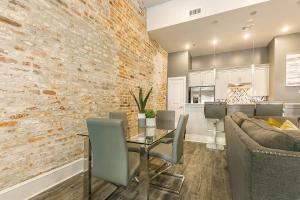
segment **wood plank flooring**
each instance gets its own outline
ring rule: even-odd
[[[171,200],[175,199],[186,200],[230,200],[231,196],[227,166],[225,155],[226,151],[208,150],[204,144],[189,142],[185,142],[184,153],[184,163],[171,168],[168,172],[182,174],[185,176],[185,181],[181,191],[180,195],[176,195],[152,188],[150,190],[150,200]],[[83,200],[87,199],[87,189],[88,179],[87,174],[80,174],[64,182],[31,199],[34,200]],[[99,200],[104,199],[108,196],[115,190],[114,186],[101,180],[93,179],[93,184],[92,188],[93,194],[93,200]],[[131,182],[128,187],[119,189],[117,191],[110,199],[111,200],[117,199],[128,200],[138,200],[138,184],[134,182]],[[160,165],[160,161],[152,160],[151,163],[151,167]],[[174,182],[178,181],[173,178]],[[173,180],[168,179],[169,182]]]

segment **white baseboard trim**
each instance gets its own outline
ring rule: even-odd
[[[185,141],[197,142],[206,144],[210,143],[208,142],[213,140],[214,139],[210,136],[205,135],[191,134],[186,134],[185,137]],[[217,144],[222,145],[226,145],[225,137],[223,136],[218,136],[217,139]]]
[[[30,179],[13,186],[0,191],[0,200],[20,200],[29,199],[35,196],[68,179],[82,172],[87,170],[88,162],[84,157],[79,159],[65,165],[50,171],[42,174]]]

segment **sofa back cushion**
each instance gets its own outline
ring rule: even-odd
[[[245,119],[248,119],[248,116],[245,114],[241,112],[236,112],[232,114],[231,117],[234,122],[239,126],[241,127],[241,126]]]
[[[268,148],[284,150],[293,151],[300,151],[300,131],[283,131],[275,128],[267,124],[266,121],[257,119],[249,118],[243,122],[243,123],[241,128],[254,140],[260,145]]]
[[[276,120],[282,124],[287,120],[291,121],[293,124],[299,127],[298,118],[296,117],[288,117],[272,116],[254,116],[254,118],[258,119],[269,120],[267,119],[272,118]]]

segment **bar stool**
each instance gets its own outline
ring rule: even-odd
[[[245,113],[248,117],[253,117],[255,114],[255,104],[233,104],[229,105],[228,103],[227,108],[227,115],[230,115],[236,112],[241,112]]]
[[[221,119],[223,121],[226,115],[226,108],[227,104],[224,102],[205,102],[204,107],[204,114],[206,119],[213,122],[213,129],[207,131],[212,131],[213,135],[213,140],[211,141],[207,144],[207,148],[214,149],[224,150],[224,146],[222,145],[217,144],[217,133],[222,131],[218,131],[217,129],[217,125]]]
[[[260,102],[256,103],[256,116],[283,116],[283,102],[275,102],[267,101],[265,102]]]

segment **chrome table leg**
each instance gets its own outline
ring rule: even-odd
[[[91,200],[92,198],[92,160],[91,145],[90,141],[89,139],[89,144],[88,159],[88,180],[89,178],[88,182],[89,180],[88,189],[88,195],[89,195],[88,199]]]
[[[143,146],[141,146],[140,151],[140,165],[139,172],[140,170],[139,177],[140,181],[139,190],[139,199],[144,200],[148,200],[149,198],[149,187],[150,181],[148,165],[149,165],[148,161],[149,157],[149,152],[147,148]]]

